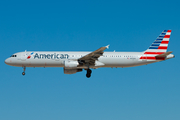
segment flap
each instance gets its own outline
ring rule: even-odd
[[[81,58],[78,59],[78,61],[80,61],[84,63],[85,64],[91,65],[95,65],[95,61],[98,60],[99,57],[103,55],[105,49],[109,48],[109,45],[108,45],[104,47],[102,47],[86,55]]]

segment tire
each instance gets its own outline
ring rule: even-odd
[[[86,74],[86,77],[89,78],[92,76],[90,74]]]
[[[25,72],[22,72],[23,77],[25,74]]]

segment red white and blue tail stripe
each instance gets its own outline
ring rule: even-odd
[[[171,30],[164,30],[156,39],[148,49],[144,52],[144,56],[140,56],[142,57],[139,59],[153,60],[157,60],[157,58],[155,56],[165,53],[167,50],[168,45],[171,33]],[[159,60],[163,60],[166,58],[162,58],[160,59],[159,57]]]

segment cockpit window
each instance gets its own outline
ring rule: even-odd
[[[17,57],[17,55],[12,55],[9,57]]]

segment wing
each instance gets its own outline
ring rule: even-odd
[[[78,59],[78,61],[80,64],[81,65],[95,65],[95,61],[98,60],[99,57],[103,55],[105,49],[109,48],[109,45],[108,45],[104,47],[102,47],[86,55],[81,58]]]

